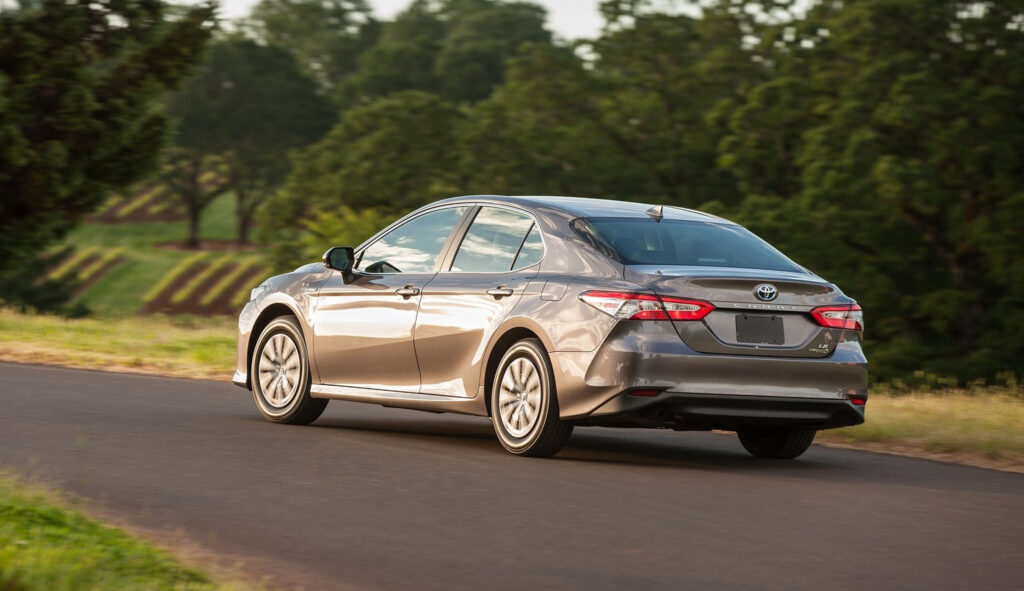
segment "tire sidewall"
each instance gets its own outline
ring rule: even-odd
[[[309,396],[310,382],[311,378],[305,341],[297,321],[289,317],[281,317],[270,322],[261,334],[255,346],[249,368],[251,379],[253,397],[259,411],[266,419],[275,422],[285,422],[300,409],[303,400]],[[267,401],[261,387],[259,379],[259,363],[263,349],[270,338],[279,334],[285,334],[293,341],[299,354],[300,372],[300,381],[296,394],[288,405],[282,408],[276,408]]]
[[[553,373],[545,352],[531,341],[520,341],[512,346],[502,358],[492,384],[491,393],[492,422],[500,443],[510,452],[519,454],[528,451],[537,441],[549,420],[554,393],[553,386]],[[508,366],[514,361],[523,357],[529,359],[536,367],[541,380],[542,394],[538,419],[529,432],[522,437],[516,437],[509,433],[504,424],[500,414],[500,391],[502,378]]]

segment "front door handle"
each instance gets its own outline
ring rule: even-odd
[[[405,298],[411,297],[420,294],[420,289],[414,286],[408,285],[407,287],[401,288],[395,290],[395,293]]]
[[[509,288],[500,287],[487,290],[485,294],[492,296],[496,298],[511,296],[514,294],[514,290]]]

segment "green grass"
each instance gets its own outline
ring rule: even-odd
[[[90,249],[92,254],[117,248],[123,248],[124,262],[100,278],[79,296],[78,301],[103,316],[123,316],[135,314],[146,301],[145,296],[173,269],[195,253],[157,247],[169,243],[183,243],[187,237],[187,224],[183,221],[172,222],[151,222],[116,224],[82,224],[70,234],[65,242],[79,250]],[[233,194],[226,194],[215,200],[204,212],[200,228],[201,240],[232,241],[236,237],[235,218],[235,202]],[[66,270],[74,268],[73,263]]]
[[[966,454],[989,460],[1008,463],[1024,467],[1024,387],[1012,384],[1004,387],[993,386],[964,389],[951,389],[935,392],[892,393],[883,389],[870,394],[866,412],[866,422],[859,426],[823,432],[821,440],[868,446],[877,445],[904,447],[937,454]]]
[[[26,484],[23,480],[8,473],[0,473],[0,588],[6,591],[147,590],[165,590],[184,591],[226,589],[205,572],[184,565],[167,552],[115,528],[104,525],[70,508],[69,503],[53,491]]]
[[[60,317],[19,313],[0,308],[0,358],[11,360],[90,368],[99,368],[183,376],[228,379],[233,371],[236,351],[235,320],[229,317],[149,316],[68,319]]]

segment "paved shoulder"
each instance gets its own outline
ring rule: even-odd
[[[141,527],[179,531],[230,562],[240,559],[256,574],[269,575],[282,587],[404,589],[539,589],[706,588],[727,589],[1018,589],[1024,577],[1024,475],[847,450],[814,447],[797,462],[767,462],[749,458],[732,437],[703,433],[578,429],[567,449],[550,461],[511,457],[499,447],[486,420],[332,402],[323,418],[310,428],[273,425],[260,420],[246,392],[227,384],[0,363],[0,465],[39,474]]]

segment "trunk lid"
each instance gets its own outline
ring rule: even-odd
[[[698,299],[712,303],[716,308],[701,321],[674,321],[674,326],[685,344],[696,351],[705,353],[797,357],[824,357],[831,354],[842,335],[839,330],[822,327],[809,312],[820,305],[853,303],[832,284],[810,273],[752,269],[686,266],[628,265],[625,269],[625,279],[646,286],[659,296]]]

